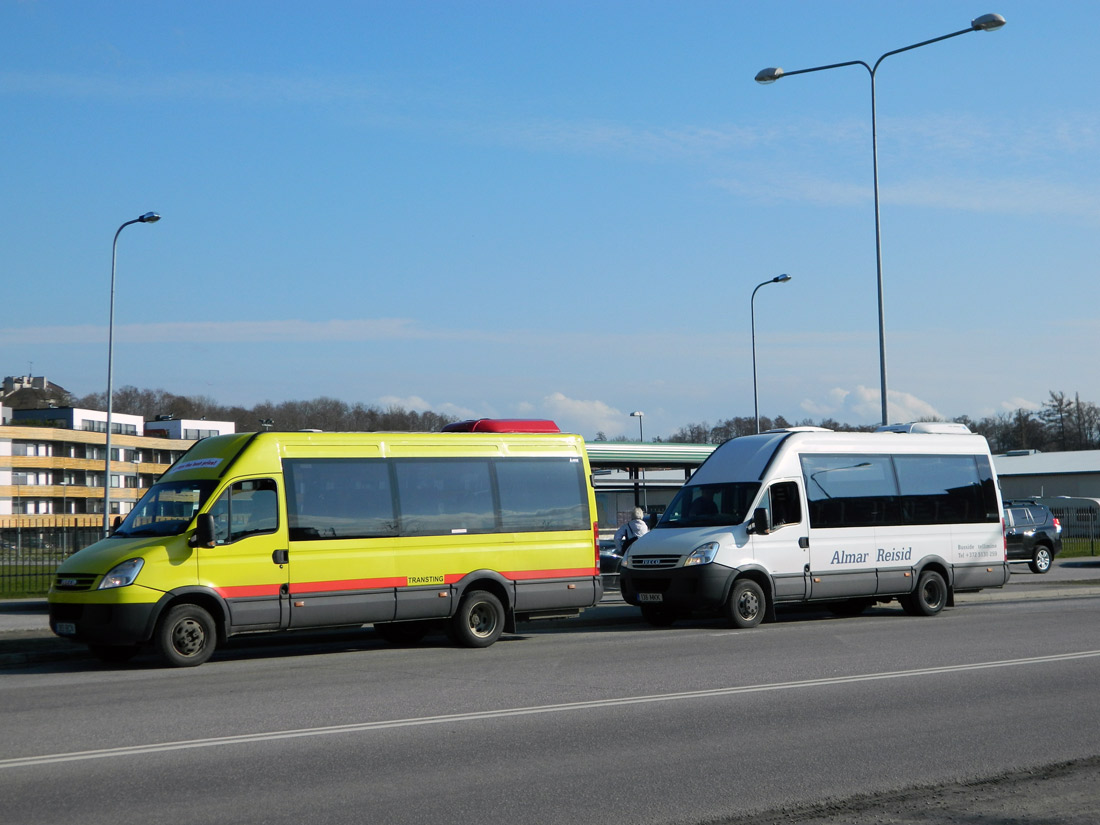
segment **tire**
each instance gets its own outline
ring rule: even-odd
[[[731,626],[743,629],[753,628],[759,625],[764,618],[766,607],[766,598],[763,590],[760,585],[750,579],[739,579],[734,584],[727,603],[727,612]]]
[[[395,645],[414,645],[422,641],[429,631],[429,622],[423,621],[394,622],[380,623],[374,625],[375,632],[384,640]]]
[[[140,651],[137,645],[118,646],[94,644],[89,644],[88,647],[92,655],[98,660],[106,664],[121,664],[129,661]]]
[[[449,621],[447,627],[449,637],[455,644],[463,647],[478,648],[488,647],[498,640],[504,630],[505,614],[500,599],[485,590],[474,590],[466,593],[462,598],[456,612]]]
[[[181,604],[173,607],[164,615],[158,624],[155,636],[155,647],[167,664],[176,667],[191,667],[201,665],[211,657],[217,645],[217,632],[214,620],[206,610],[194,604]]]
[[[941,612],[946,604],[948,592],[946,584],[942,576],[937,571],[927,570],[920,574],[916,588],[913,593],[898,598],[906,614],[916,616],[934,616]]]
[[[675,613],[667,608],[649,604],[641,606],[641,612],[643,620],[651,626],[659,628],[666,628],[671,626],[676,619]]]
[[[1050,549],[1044,545],[1037,545],[1034,550],[1034,554],[1029,564],[1030,569],[1035,573],[1040,574],[1048,573],[1052,565],[1053,557]]]

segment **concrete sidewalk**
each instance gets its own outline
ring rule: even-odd
[[[48,620],[48,606],[45,597],[0,601],[0,668],[38,662],[92,658],[85,647],[55,636],[50,630]],[[1002,588],[956,595],[956,604],[1037,599],[1059,599],[1100,595],[1100,556],[1057,560],[1047,575],[1032,574],[1026,565],[1013,565],[1013,574],[1009,584]],[[639,611],[624,602],[616,589],[609,589],[600,604],[585,611],[580,618],[564,620],[577,627],[611,626],[640,620]]]

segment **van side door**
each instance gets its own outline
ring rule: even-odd
[[[811,453],[800,456],[806,489],[810,525],[810,582],[812,599],[837,599],[873,595],[877,592],[878,580],[875,563],[877,545],[876,528],[897,523],[897,485],[890,457],[885,455]]]
[[[768,533],[763,533],[758,530],[751,535],[754,559],[771,573],[776,602],[799,601],[807,597],[809,550],[807,521],[804,516],[803,499],[799,482],[792,479],[772,482],[763,492],[757,509],[764,509],[767,514]]]
[[[275,478],[254,478],[235,481],[222,490],[208,510],[214,519],[216,546],[198,549],[199,581],[219,593],[228,604],[232,629],[275,629],[286,626],[286,592],[289,578],[287,552],[288,545],[286,524],[280,516],[279,485]]]

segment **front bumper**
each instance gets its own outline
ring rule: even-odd
[[[51,630],[57,635],[74,641],[89,644],[120,646],[142,643],[151,638],[153,622],[157,605],[153,603],[125,603],[115,604],[93,603],[51,602],[49,606],[49,621]]]
[[[620,589],[625,601],[633,605],[647,605],[659,606],[681,612],[696,610],[709,611],[719,610],[726,601],[732,581],[737,571],[732,568],[713,562],[709,564],[649,570],[632,569],[624,566],[620,570]]]

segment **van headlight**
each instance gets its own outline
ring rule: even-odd
[[[708,542],[696,548],[685,560],[683,566],[691,566],[695,565],[708,564],[712,562],[720,547],[719,542]]]
[[[103,578],[97,589],[110,589],[132,585],[143,566],[144,560],[140,558],[126,560],[112,568]]]

